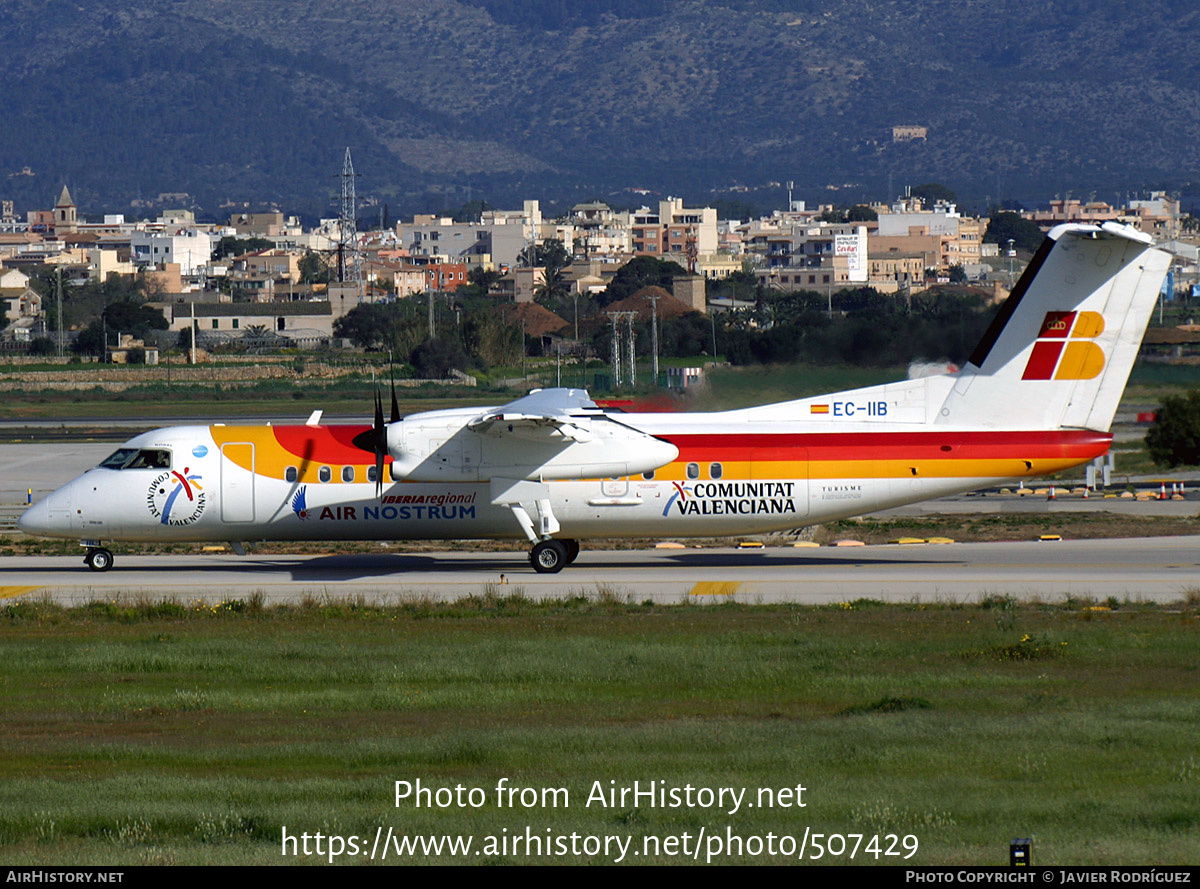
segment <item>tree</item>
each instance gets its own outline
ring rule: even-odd
[[[475,312],[467,318],[463,325],[463,337],[469,353],[485,367],[519,364],[522,346],[522,329],[519,323],[506,323],[500,315],[492,311],[485,310]]]
[[[647,286],[659,286],[671,290],[674,277],[687,276],[687,271],[676,262],[658,259],[651,256],[638,256],[620,268],[608,284],[603,299],[604,304],[622,299]]]
[[[878,213],[872,208],[861,204],[848,208],[846,215],[846,222],[857,222],[878,221]]]
[[[85,329],[81,331],[72,343],[71,348],[78,354],[103,356],[105,348],[105,334],[103,324],[100,320],[94,320]]]
[[[328,284],[331,280],[331,272],[326,262],[315,252],[308,250],[300,260],[298,266],[301,277],[301,282],[309,284],[318,283]]]
[[[170,326],[160,310],[131,301],[122,300],[108,304],[102,313],[104,322],[110,330],[131,334],[138,338],[143,338],[152,330],[165,330]]]
[[[545,274],[543,283],[535,289],[534,296],[539,303],[553,303],[570,295],[571,286],[564,276],[561,268],[552,269],[548,267]]]
[[[334,336],[350,339],[355,345],[365,348],[385,348],[400,356],[407,356],[427,333],[425,312],[414,312],[412,305],[405,301],[393,303],[372,303],[360,304],[334,323]]]
[[[817,216],[818,221],[840,224],[851,222],[858,222],[875,221],[879,218],[877,212],[864,204],[858,204],[848,208],[842,207],[830,207]]]
[[[219,240],[214,248],[213,255],[214,260],[241,255],[247,253],[273,248],[276,244],[270,240],[258,237],[242,239],[232,236],[224,236]]]
[[[1200,464],[1200,390],[1192,389],[1181,395],[1170,395],[1165,397],[1145,438],[1148,451],[1156,464],[1169,467]]]
[[[1031,221],[1024,218],[1017,213],[1008,211],[995,214],[990,220],[987,230],[983,238],[984,242],[996,243],[1004,247],[1010,239],[1014,241],[1016,249],[1032,252],[1036,251],[1044,239],[1044,235],[1039,227]]]
[[[487,294],[490,290],[502,277],[500,273],[496,271],[490,271],[484,270],[482,266],[476,266],[468,272],[468,279],[469,283],[479,288],[481,294]]]
[[[572,258],[561,240],[555,239],[549,239],[541,244],[534,246],[533,265],[545,268],[548,274],[553,270],[561,270],[571,264]],[[518,254],[518,264],[523,267],[529,267],[529,248],[527,247]]]
[[[426,340],[413,350],[410,359],[419,378],[436,379],[446,378],[452,369],[461,369],[468,366],[469,360],[461,344],[457,339],[443,338],[435,338]]]
[[[957,197],[956,193],[940,183],[932,182],[915,186],[910,189],[911,196],[921,199],[926,206],[930,206],[937,202],[952,203],[957,203]]]

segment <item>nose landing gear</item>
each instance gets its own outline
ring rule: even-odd
[[[92,571],[102,572],[111,569],[113,562],[113,555],[111,551],[102,547],[89,547],[85,555],[84,562]]]

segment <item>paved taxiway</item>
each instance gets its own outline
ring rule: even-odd
[[[65,603],[126,594],[217,601],[261,592],[269,602],[295,601],[304,596],[364,597],[382,603],[419,595],[448,600],[493,590],[536,597],[609,594],[638,601],[717,601],[826,603],[866,598],[894,601],[964,601],[994,594],[1059,601],[1067,595],[1173,601],[1200,587],[1200,537],[802,549],[778,547],[755,550],[724,548],[636,551],[583,551],[577,563],[558,575],[536,575],[522,553],[481,553],[373,554],[326,556],[278,556],[215,554],[184,556],[117,555],[115,569],[106,573],[90,573],[76,556],[0,558],[0,597],[48,596]]]

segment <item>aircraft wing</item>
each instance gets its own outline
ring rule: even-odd
[[[585,443],[593,438],[589,417],[603,414],[584,389],[555,388],[538,390],[498,408],[492,409],[467,423],[467,427],[476,432],[496,436],[512,435],[541,440],[563,439]]]

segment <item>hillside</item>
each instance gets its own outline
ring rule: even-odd
[[[1025,199],[1068,191],[1113,199],[1139,187],[1167,187],[1189,193],[1200,155],[1200,62],[1186,39],[1200,22],[1200,9],[1185,0],[1151,0],[1133,7],[1072,0],[928,0],[920,4],[858,0],[612,0],[584,5],[554,0],[428,0],[412,5],[380,0],[167,1],[18,0],[0,3],[0,80],[7,100],[0,142],[0,197],[15,199],[20,210],[47,205],[65,180],[85,212],[113,209],[166,192],[187,192],[202,211],[217,215],[245,201],[258,208],[271,202],[312,215],[330,212],[344,145],[353,149],[362,195],[389,205],[391,214],[456,207],[472,198],[508,204],[522,196],[562,202],[600,195],[619,205],[639,202],[638,188],[701,200],[733,196],[782,204],[782,182],[793,179],[798,198],[851,201],[922,181],[944,181],[970,200]],[[890,128],[898,123],[927,126],[928,140],[893,145]]]

